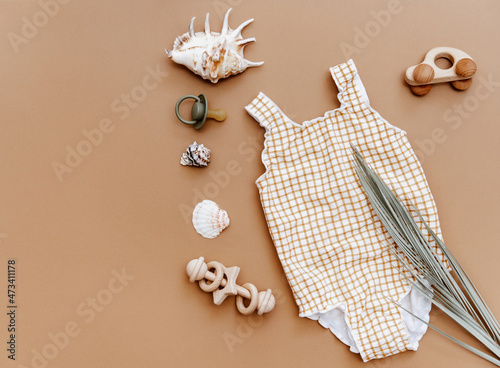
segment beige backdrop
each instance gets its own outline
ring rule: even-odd
[[[297,317],[297,309],[270,239],[254,182],[264,169],[260,161],[264,130],[242,109],[260,90],[266,93],[295,121],[309,120],[339,106],[328,68],[353,56],[374,108],[391,123],[405,129],[422,162],[437,203],[447,244],[466,268],[496,315],[500,315],[498,226],[500,202],[498,191],[500,51],[498,47],[500,4],[497,0],[463,1],[442,0],[312,1],[250,1],[246,0],[152,1],[0,0],[0,99],[1,103],[0,162],[0,367],[335,367],[487,367],[491,365],[429,330],[417,351],[366,364],[318,323]],[[245,56],[252,61],[265,61],[264,65],[213,85],[167,59],[164,48],[171,48],[175,38],[187,30],[191,16],[196,16],[195,29],[202,30],[205,14],[210,11],[212,30],[220,30],[225,9],[233,7],[229,24],[234,28],[249,17],[256,20],[242,34],[258,40],[247,48]],[[261,318],[243,318],[236,310],[233,297],[214,307],[210,296],[188,281],[184,267],[190,259],[200,257],[242,267],[238,281],[254,283],[259,289],[272,288],[279,298],[275,311]],[[413,96],[403,81],[404,69],[421,61],[426,52],[437,45],[461,48],[477,60],[479,68],[471,89],[460,93],[446,85],[437,85],[424,99]],[[226,108],[229,118],[221,124],[210,121],[200,132],[181,124],[174,116],[174,106],[180,95],[206,93],[211,106]],[[189,217],[194,204],[208,197],[228,211],[232,224],[215,240],[204,239],[193,230]],[[17,305],[16,362],[7,359],[7,259],[16,259]],[[194,139],[212,149],[212,162],[206,170],[180,166],[180,155]],[[431,322],[470,340],[439,311],[432,311]]]

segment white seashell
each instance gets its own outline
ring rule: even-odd
[[[196,141],[188,147],[186,151],[182,155],[180,163],[185,166],[206,167],[210,161],[210,150],[202,144],[198,145]]]
[[[220,78],[226,78],[232,75],[238,74],[244,71],[249,67],[261,66],[264,62],[252,62],[245,59],[243,55],[243,50],[246,45],[257,40],[253,38],[242,39],[241,30],[255,19],[251,19],[244,22],[236,29],[232,30],[228,24],[228,17],[231,10],[230,8],[225,15],[222,29],[220,33],[210,31],[209,18],[209,14],[207,13],[205,24],[205,31],[194,33],[193,27],[194,17],[192,19],[190,24],[189,31],[176,39],[172,50],[166,50],[167,55],[175,62],[185,66],[196,74],[200,75],[203,79],[207,79],[216,84]]]
[[[221,209],[215,202],[209,200],[205,200],[199,203],[198,203],[193,212],[192,221],[194,227],[199,234],[206,238],[212,239],[218,236],[223,230],[229,226],[230,222],[227,212]]]

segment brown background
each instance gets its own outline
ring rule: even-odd
[[[498,224],[500,203],[498,158],[500,153],[498,120],[500,65],[499,35],[500,2],[496,1],[400,1],[397,13],[377,29],[373,12],[392,10],[390,1],[246,1],[239,0],[177,1],[70,1],[44,20],[39,1],[1,0],[0,5],[0,128],[0,367],[100,367],[318,367],[322,366],[367,367],[486,367],[490,365],[431,330],[422,338],[420,350],[365,364],[329,332],[315,322],[297,317],[297,310],[268,233],[254,182],[264,170],[259,158],[265,131],[242,109],[260,90],[266,93],[296,122],[311,119],[339,106],[328,68],[353,56],[374,108],[391,123],[405,129],[423,165],[439,209],[445,240],[480,289],[495,314],[500,317]],[[223,13],[233,6],[229,24],[234,28],[249,17],[256,20],[242,34],[258,40],[244,54],[251,61],[265,61],[264,65],[213,85],[167,59],[163,48],[171,48],[175,37],[186,32],[191,17],[196,15],[195,30],[202,30],[205,14],[210,11],[212,31],[221,29]],[[219,307],[184,275],[187,261],[199,257],[241,267],[239,282],[253,282],[259,289],[272,288],[279,297],[274,312],[261,318],[242,318],[230,298]],[[453,46],[468,52],[480,66],[470,90],[458,93],[448,85],[437,85],[424,99],[413,96],[403,81],[404,69],[421,61],[426,51],[437,46]],[[229,116],[222,125],[211,121],[199,132],[178,122],[172,110],[181,95],[206,93],[212,107],[225,107]],[[215,201],[230,214],[231,226],[213,241],[200,237],[183,214],[205,197]],[[7,360],[6,276],[7,258],[17,258],[18,346],[16,363]],[[52,165],[65,163],[68,145],[73,150],[86,139],[81,130],[95,130],[104,118],[110,119],[113,128],[81,163],[58,179]],[[89,298],[104,297],[113,272],[124,270],[135,278],[90,320],[77,309]],[[194,139],[212,149],[212,162],[206,170],[179,166],[180,155]],[[139,91],[149,67],[167,74],[125,118],[121,97]],[[50,351],[50,334],[60,333],[72,321],[80,333],[61,349]],[[22,36],[23,23],[37,18],[37,33],[15,48],[8,37]],[[468,340],[439,310],[432,311],[432,322]],[[44,364],[31,361],[44,349],[55,356]],[[371,34],[361,45],[355,35],[368,26]],[[340,45],[358,47],[351,55],[345,55]],[[480,82],[492,78],[488,91]],[[463,109],[463,117],[452,110]]]

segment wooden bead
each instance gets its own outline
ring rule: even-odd
[[[276,302],[271,289],[266,289],[268,290],[259,292],[258,297],[258,302],[257,311],[258,315],[263,315],[261,314],[267,313],[273,310],[275,306]]]
[[[421,64],[420,64],[414,69],[413,74],[414,79],[419,83],[429,83],[434,77],[434,70],[431,66],[424,63],[423,63]]]
[[[199,259],[194,259],[190,261],[186,267],[186,271],[189,277],[189,281],[193,283],[194,282],[203,279],[205,275],[208,270],[207,265],[204,261],[204,257],[200,257]]]
[[[248,315],[254,312],[258,305],[259,298],[259,294],[257,289],[252,283],[246,283],[241,286],[250,292],[251,296],[250,300],[250,304],[246,308],[243,301],[244,297],[240,295],[236,295],[236,305],[239,312],[244,315]]]
[[[472,82],[472,78],[469,79],[457,81],[452,82],[453,87],[458,90],[465,90],[469,88],[471,86]]]
[[[456,65],[455,70],[458,75],[465,77],[472,77],[475,73],[477,69],[476,63],[471,59],[467,58],[466,58],[459,60]]]
[[[421,96],[425,95],[431,91],[432,85],[428,84],[427,85],[417,86],[410,86],[411,89],[414,94],[418,96]]]
[[[218,289],[223,279],[224,275],[223,266],[218,262],[212,261],[207,264],[207,268],[210,270],[211,269],[215,269],[215,278],[212,282],[211,284],[207,284],[206,280],[202,278],[199,282],[199,285],[202,290],[206,292],[212,292]]]

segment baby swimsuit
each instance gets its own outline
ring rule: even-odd
[[[267,171],[256,181],[269,230],[298,307],[300,316],[316,320],[324,327],[329,329],[355,353],[359,353],[364,361],[385,357],[408,350],[416,350],[427,326],[393,303],[397,302],[427,322],[432,304],[409,284],[400,273],[398,261],[388,252],[387,245],[393,242],[372,209],[351,165],[351,143],[359,149],[364,158],[407,205],[413,202],[436,235],[442,237],[436,207],[421,166],[407,139],[406,132],[391,125],[370,107],[370,103],[353,61],[349,61],[330,69],[339,91],[340,108],[328,112],[322,117],[299,124],[293,122],[262,92],[245,108],[266,130],[262,159]]]

